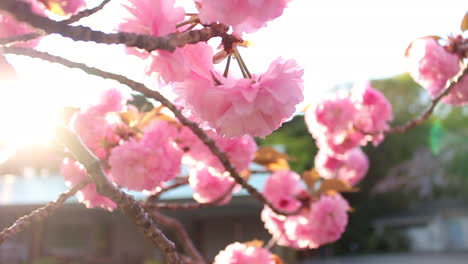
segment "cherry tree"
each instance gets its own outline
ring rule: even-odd
[[[303,68],[294,60],[280,57],[273,61],[265,72],[251,72],[241,55],[240,48],[250,46],[242,37],[247,33],[254,33],[281,15],[291,0],[193,0],[198,12],[189,14],[176,0],[121,0],[126,16],[115,18],[115,32],[106,33],[73,23],[100,12],[111,0],[105,0],[92,9],[85,0],[1,0],[0,5],[0,59],[3,78],[15,78],[14,64],[10,64],[6,55],[12,54],[34,58],[82,70],[88,74],[119,82],[153,102],[153,109],[143,110],[130,103],[132,95],[110,86],[96,102],[74,112],[72,117],[57,125],[57,139],[70,154],[62,161],[61,172],[71,189],[57,199],[21,218],[0,233],[0,243],[16,235],[32,222],[46,217],[74,194],[87,207],[123,211],[162,253],[167,263],[207,263],[191,242],[183,228],[177,228],[184,238],[176,242],[183,245],[184,252],[178,252],[173,242],[168,239],[158,226],[178,221],[160,213],[163,208],[180,209],[223,205],[230,202],[233,194],[243,188],[264,206],[260,216],[272,238],[270,242],[252,241],[243,243],[234,241],[215,257],[214,263],[282,263],[281,259],[268,250],[275,244],[300,249],[313,249],[338,240],[345,230],[351,206],[340,193],[354,191],[369,169],[369,160],[361,148],[369,143],[378,146],[390,133],[403,133],[425,121],[431,114],[437,104],[464,105],[468,104],[468,83],[466,61],[468,54],[468,40],[461,34],[445,38],[433,36],[416,38],[408,48],[406,55],[411,63],[410,75],[426,89],[433,99],[427,110],[418,117],[400,126],[390,126],[393,116],[391,103],[368,82],[356,84],[352,89],[333,93],[309,103],[305,111],[305,118],[311,137],[319,147],[314,169],[302,172],[290,171],[287,154],[268,147],[259,148],[253,137],[266,137],[290,119],[304,99]],[[36,45],[53,33],[77,41],[93,42],[105,45],[118,44],[126,47],[121,52],[138,58],[146,64],[146,75],[157,84],[151,87],[127,77],[36,49]],[[193,190],[194,203],[163,203],[158,200],[161,193],[188,184]],[[269,175],[263,190],[258,190],[248,183],[251,162],[262,166]],[[147,193],[145,201],[137,201],[121,188]],[[468,19],[465,15],[461,30],[468,30]],[[173,98],[162,96],[168,89]],[[182,175],[183,167],[189,175]]]

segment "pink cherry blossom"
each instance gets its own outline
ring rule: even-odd
[[[437,40],[430,38],[421,38],[413,41],[408,53],[410,73],[414,79],[426,89],[433,98],[440,94],[446,85],[447,81],[456,75],[460,69],[460,58],[455,54],[449,53],[445,48],[438,44]],[[448,95],[443,98],[442,102],[449,104],[460,105],[468,102],[468,89],[463,85],[455,89]]]
[[[353,103],[349,97],[342,97],[339,93],[337,95],[319,102],[318,104],[308,108],[307,117],[312,117],[305,120],[308,122],[314,122],[321,126],[323,130],[331,133],[350,129],[357,114],[357,110],[354,101]]]
[[[366,175],[369,168],[369,161],[366,155],[359,147],[355,149],[350,151],[346,154],[344,158],[345,162],[344,166],[341,168],[338,174],[338,178],[342,180],[346,181],[352,185],[357,184]]]
[[[339,195],[322,195],[319,201],[315,202],[311,205],[311,209],[309,213],[288,217],[285,223],[286,236],[290,239],[296,241],[300,248],[316,248],[322,245],[333,242],[339,239],[344,232],[348,222],[348,217],[347,212],[350,208],[348,202]]]
[[[276,129],[295,112],[295,106],[303,100],[303,83],[302,79],[303,71],[293,60],[284,60],[280,58],[273,62],[267,72],[260,76],[254,76],[254,80],[226,78],[217,75],[216,79],[221,84],[215,85],[215,80],[196,76],[184,82],[174,85],[175,90],[184,106],[205,122],[219,134],[229,137],[237,137],[247,134],[253,136],[264,137]]]
[[[261,247],[257,247],[239,243],[240,242],[236,242],[229,245],[223,250],[218,253],[214,260],[214,264],[275,264],[276,262],[272,254],[267,250]]]
[[[364,135],[358,131],[354,130],[353,127],[354,121],[358,115],[358,111],[356,107],[356,103],[351,100],[347,94],[337,93],[323,99],[308,107],[305,114],[305,120],[309,131],[316,140],[319,147],[337,153],[344,153],[358,146],[364,142]]]
[[[392,120],[393,118],[392,106],[386,97],[382,93],[371,86],[370,82],[367,82],[363,85],[358,85],[353,88],[353,93],[352,98],[356,105],[358,112],[357,116],[353,122],[353,126],[364,132],[371,133],[383,132],[389,128],[388,122]]]
[[[309,131],[316,140],[319,147],[328,149],[333,152],[339,153],[343,153],[360,145],[364,139],[364,135],[358,131],[353,130],[353,124],[358,114],[355,101],[354,103],[347,94],[339,93],[335,93],[318,101],[307,108],[305,115],[305,121]]]
[[[115,112],[122,111],[127,100],[131,98],[130,96],[122,94],[118,89],[109,89],[102,93],[99,101],[95,104],[81,110],[77,115],[73,123],[74,128],[87,147],[91,149],[99,158],[104,159],[108,156],[108,152],[109,146],[117,145],[121,138],[115,131],[119,124],[109,120],[109,116]]]
[[[90,183],[86,186],[78,191],[76,195],[79,201],[84,204],[89,208],[101,207],[111,211],[116,208],[116,204],[113,201],[106,197],[102,196],[97,193],[95,183]],[[83,180],[88,177],[85,168],[79,162],[69,159],[65,159],[61,166],[61,173],[64,177],[67,182],[67,185],[71,186],[75,186]]]
[[[202,76],[207,78],[211,76],[211,72],[213,69],[212,56],[213,58],[213,50],[210,45],[202,42],[177,48],[174,52],[162,51],[154,51],[150,53],[133,48],[128,48],[127,52],[147,59],[146,75],[155,75],[162,83],[181,82],[188,78],[193,74]],[[128,0],[131,4],[125,6],[129,13],[128,18],[118,26],[118,30],[155,36],[163,36],[177,31],[176,25],[184,20],[185,12],[182,7],[174,7],[176,1],[172,0]]]
[[[213,50],[211,46],[206,43],[201,42],[196,44],[188,45],[177,49],[173,52],[163,51],[152,52],[146,70],[147,75],[157,75],[162,79],[164,83],[181,82],[190,77],[192,74],[201,76],[205,78],[210,78],[213,70],[213,64],[212,60],[213,56]]]
[[[226,173],[222,174],[212,168],[207,167],[203,167],[199,169],[191,168],[189,176],[189,185],[193,188],[194,192],[193,196],[196,201],[200,203],[206,203],[213,202],[220,199],[226,195],[224,199],[218,203],[220,204],[224,204],[228,203],[231,199],[232,195],[228,193],[235,183],[232,177],[231,177]]]
[[[112,149],[109,157],[110,173],[115,182],[119,185],[134,190],[152,190],[163,183],[172,179],[177,176],[180,172],[182,152],[175,144],[172,138],[172,129],[174,128],[165,121],[161,121],[156,123],[153,127],[146,132],[141,140],[137,141],[133,138]]]
[[[347,182],[352,185],[356,184],[364,177],[368,170],[369,166],[369,161],[367,157],[363,151],[359,148],[356,148],[349,151],[342,155],[337,155],[324,149],[320,149],[315,158],[315,168],[321,177],[328,179],[333,178],[338,178]]]
[[[300,248],[296,241],[290,239],[286,234],[285,223],[288,217],[283,215],[279,215],[273,212],[269,207],[265,206],[261,213],[261,219],[264,223],[266,229],[276,240],[278,245],[295,248]]]
[[[295,197],[304,189],[301,185],[301,181],[300,176],[296,173],[292,171],[282,170],[284,171],[277,171],[270,175],[266,183],[264,188],[263,193],[268,200],[278,209],[287,211],[291,212],[297,209],[301,206],[301,202]]]
[[[119,90],[120,89],[109,89],[102,92],[96,105],[96,108],[103,113],[114,112],[120,112],[124,109],[127,102],[127,101],[132,100],[132,96]]]
[[[238,138],[223,138],[210,131],[205,131],[215,142],[219,149],[225,153],[233,166],[235,167],[238,172],[248,168],[253,159],[258,148],[253,138],[249,136],[245,136]],[[181,148],[186,150],[184,157],[184,163],[190,166],[206,166],[211,167],[221,172],[225,171],[224,167],[219,160],[199,138],[188,128],[183,127],[178,137],[178,141]]]
[[[257,1],[241,0],[229,0],[225,1],[213,0],[198,0],[198,3],[201,21],[208,24],[211,23],[218,22],[231,25],[236,33],[251,33],[256,31],[260,28],[266,26],[267,22],[280,16],[290,0],[261,0]]]
[[[337,171],[343,166],[344,162],[341,156],[339,155],[334,155],[335,153],[327,151],[326,149],[320,148],[315,158],[314,163],[315,169],[320,175],[322,177],[326,179],[335,178],[337,175]]]
[[[327,150],[337,154],[343,154],[358,146],[367,144],[366,136],[362,133],[353,129],[350,129],[346,131],[342,131],[338,133],[326,133],[321,136],[317,139],[317,144],[320,148],[327,149]],[[370,135],[368,138],[371,139]]]
[[[119,31],[135,33],[153,36],[163,36],[176,31],[176,24],[184,20],[185,12],[182,7],[174,7],[175,3],[175,0],[127,0],[127,3],[122,5],[128,10],[128,14],[124,22],[120,23],[117,28]],[[143,50],[132,48],[128,48],[127,51],[131,54],[139,56],[143,58],[148,58],[149,53]]]
[[[185,13],[184,9],[181,7],[174,7],[175,3],[175,0],[127,0],[128,4],[123,4],[129,13],[125,21],[117,27],[120,31],[137,33],[154,36],[162,36],[176,31],[176,24],[180,22],[184,19]]]

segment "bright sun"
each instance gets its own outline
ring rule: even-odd
[[[0,121],[2,124],[0,132],[0,145],[17,148],[33,144],[48,144],[53,139],[54,129],[57,123],[60,112],[60,105],[58,100],[49,94],[39,89],[33,81],[25,80],[18,80],[14,81],[0,81]]]

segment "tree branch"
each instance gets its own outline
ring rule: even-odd
[[[73,62],[64,58],[47,53],[25,48],[15,47],[0,47],[0,53],[7,53],[28,56],[34,58],[38,58],[47,61],[61,64],[68,67],[80,69],[89,74],[104,78],[111,79],[123,84],[147,97],[158,101],[174,113],[177,119],[184,125],[190,128],[193,132],[210,150],[220,161],[225,169],[235,181],[250,193],[255,198],[272,209],[276,213],[282,215],[294,215],[299,212],[286,212],[279,209],[274,206],[257,190],[251,185],[246,182],[237,172],[230,162],[225,153],[219,149],[213,139],[212,139],[195,123],[185,117],[177,106],[172,103],[158,92],[148,88],[143,84],[132,80],[124,76],[108,72],[92,67],[90,67],[82,63]]]
[[[140,48],[150,52],[154,50],[165,50],[173,52],[178,47],[205,41],[217,36],[226,36],[228,27],[221,24],[213,24],[205,28],[198,30],[193,30],[181,33],[173,33],[166,36],[156,37],[131,33],[120,32],[118,33],[106,33],[99,31],[95,31],[88,27],[82,26],[73,26],[67,25],[66,21],[58,22],[36,14],[31,11],[30,4],[21,1],[11,0],[0,0],[0,9],[7,11],[11,14],[18,20],[29,24],[34,27],[41,29],[49,34],[56,33],[72,39],[76,41],[88,41],[107,44],[123,44],[127,46]]]
[[[87,17],[92,15],[101,10],[105,5],[111,1],[112,0],[104,0],[101,4],[91,9],[84,10],[74,15],[69,18],[62,21],[60,22],[62,23],[71,24],[80,20],[85,17]],[[16,42],[23,42],[35,39],[36,38],[43,36],[47,33],[44,32],[32,32],[34,33],[30,33],[4,38],[0,38],[0,45],[5,45],[10,44]]]
[[[206,262],[200,253],[194,245],[190,237],[181,222],[176,219],[162,214],[156,210],[152,209],[154,210],[149,210],[151,216],[164,226],[168,227],[177,238],[186,253],[192,257],[192,263],[197,264],[206,264]]]
[[[438,103],[440,102],[443,97],[450,93],[450,91],[468,75],[468,65],[465,65],[463,69],[454,77],[448,81],[446,87],[437,97],[433,99],[429,107],[421,116],[402,125],[391,128],[384,132],[388,134],[400,133],[404,133],[411,129],[413,129],[427,120],[433,112]]]
[[[35,210],[29,214],[21,217],[14,222],[11,226],[4,229],[0,234],[0,245],[5,241],[13,237],[22,231],[29,226],[34,222],[40,221],[46,218],[57,209],[61,207],[67,199],[76,194],[76,192],[83,188],[90,183],[90,179],[85,179],[75,186],[67,191],[59,195],[59,197],[54,201],[49,202],[48,204],[42,207]]]
[[[173,242],[169,240],[157,226],[151,217],[135,199],[118,188],[108,180],[101,166],[100,161],[81,141],[72,131],[64,127],[59,127],[58,132],[59,140],[71,151],[76,158],[86,169],[89,176],[96,184],[98,193],[107,197],[114,201],[124,213],[142,229],[145,236],[151,240],[162,252],[169,264],[180,264],[181,262],[177,253]]]

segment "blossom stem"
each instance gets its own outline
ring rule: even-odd
[[[242,57],[237,49],[238,48],[235,48],[234,52],[241,68],[245,71],[246,76],[243,76],[245,77],[247,76],[250,80],[252,77],[252,76],[245,63]]]
[[[238,63],[240,69],[244,78],[247,78],[248,76],[243,65],[241,61],[240,55],[237,50],[236,48],[234,51],[234,55]]]
[[[192,17],[191,19],[181,22],[176,25],[176,29],[177,28],[184,26],[188,24],[195,24],[195,25],[199,23],[199,18],[197,17]]]
[[[227,78],[229,71],[229,69],[231,61],[231,56],[233,55],[229,55],[227,59],[226,65],[225,68],[223,75],[226,79]]]
[[[272,236],[268,242],[264,247],[265,249],[269,250],[274,246],[275,246],[278,240],[278,238],[273,236]]]

